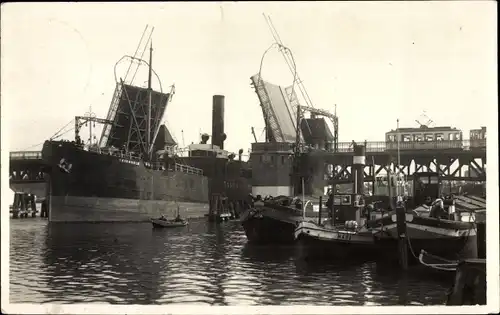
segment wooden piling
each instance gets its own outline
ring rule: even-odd
[[[46,199],[42,201],[41,206],[41,212],[40,216],[43,218],[48,218],[47,199]]]
[[[487,258],[486,257],[486,223],[484,222],[478,222],[477,225],[477,242],[478,258],[483,259]]]
[[[447,299],[447,305],[486,305],[486,263],[485,259],[468,259],[459,263],[456,273],[455,281]]]
[[[322,205],[322,196],[319,196],[319,206],[318,221],[318,225],[321,225],[321,221]]]
[[[403,204],[398,203],[396,207],[397,226],[398,240],[398,247],[399,261],[400,267],[404,270],[408,270],[408,256],[407,258],[408,253],[407,234],[406,236],[407,231],[406,226],[406,210]]]

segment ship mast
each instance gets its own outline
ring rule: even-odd
[[[152,45],[152,41],[151,39],[150,48],[149,68],[148,77],[148,105],[147,126],[147,148],[148,160],[151,161],[152,159],[151,155],[152,151],[151,134],[151,118],[152,96],[152,87],[151,83],[152,79],[152,54],[153,50]]]
[[[400,167],[401,163],[400,150],[400,132],[399,119],[397,119],[397,163],[398,163],[396,175],[397,176],[396,181],[397,186],[396,189],[397,197],[396,201],[396,205],[398,205],[403,201],[403,197],[405,193],[405,189],[406,181],[403,174],[403,180],[400,180],[401,174]]]

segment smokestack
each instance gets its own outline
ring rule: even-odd
[[[220,149],[224,149],[224,143],[226,136],[224,133],[224,103],[225,97],[222,95],[214,95],[213,98],[212,124],[212,145],[216,145],[220,147]]]
[[[355,177],[355,185],[354,190],[355,194],[364,195],[364,177],[365,155],[365,149],[366,149],[364,145],[358,145],[354,143],[353,149],[354,153],[353,158],[353,174]]]
[[[243,149],[239,149],[238,154],[238,159],[240,162],[242,157],[243,151]]]

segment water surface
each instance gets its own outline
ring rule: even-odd
[[[238,222],[227,222],[219,225],[206,222],[202,220],[193,222],[186,228],[154,230],[149,223],[48,224],[44,218],[11,219],[10,264],[10,303],[89,303],[144,304],[193,303],[219,305],[280,305],[303,304],[328,305],[441,305],[445,303],[445,294],[450,285],[430,278],[411,274],[403,278],[392,269],[388,269],[374,263],[345,263],[339,264],[308,263],[298,258],[293,247],[248,246],[243,229]]]

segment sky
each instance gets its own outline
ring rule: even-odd
[[[375,2],[257,3],[55,3],[33,4],[11,3],[2,5],[1,33],[2,45],[1,89],[2,117],[10,150],[39,150],[44,141],[73,119],[91,109],[99,117],[106,117],[115,87],[114,66],[122,55],[133,55],[146,25],[153,26],[153,65],[161,80],[164,90],[175,82],[176,94],[166,110],[164,120],[181,147],[200,140],[200,132],[211,133],[212,95],[225,94],[225,113],[226,149],[235,152],[242,147],[246,152],[253,140],[250,127],[255,127],[257,139],[264,142],[264,121],[257,96],[250,84],[250,77],[258,72],[263,53],[274,41],[262,13],[270,16],[284,44],[291,49],[300,75],[315,107],[332,111],[336,103],[339,120],[339,141],[383,141],[385,132],[395,128],[399,118],[401,127],[417,127],[423,111],[438,126],[451,126],[463,129],[466,139],[470,130],[485,126],[496,128],[489,123],[493,114],[497,117],[496,3],[492,1],[444,2]],[[264,59],[262,73],[265,80],[284,86],[291,86],[293,78],[280,52],[272,49]],[[147,81],[147,75],[143,72],[137,82]],[[74,133],[68,132],[64,138],[71,139]]]

